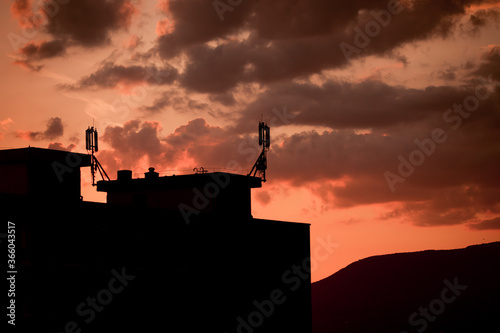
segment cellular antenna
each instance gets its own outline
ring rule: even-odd
[[[95,156],[95,154],[98,150],[98,135],[97,130],[93,126],[88,128],[86,131],[86,148],[89,154],[91,154],[91,163],[92,185],[96,187],[95,178],[95,174],[98,170],[102,179],[107,178],[108,182],[110,179],[109,177]]]
[[[253,166],[248,176],[255,176],[258,172],[261,179],[265,182],[266,180],[267,158],[267,152],[270,147],[270,127],[265,123],[261,121],[259,124],[259,145],[262,147],[262,151],[257,160]]]

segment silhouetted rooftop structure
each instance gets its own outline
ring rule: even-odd
[[[204,214],[209,214],[246,217],[251,217],[251,188],[261,188],[262,184],[261,178],[220,172],[167,176],[160,177],[151,167],[144,178],[132,179],[132,172],[128,170],[118,170],[117,180],[97,182],[97,190],[107,192],[107,203],[113,204],[128,205],[176,210],[183,207],[188,213],[191,209]]]
[[[204,173],[180,176],[161,177],[151,168],[143,178],[133,179],[131,171],[119,170],[117,180],[97,182],[97,189],[107,192],[107,204],[82,201],[80,195],[80,167],[91,166],[91,155],[36,148],[23,148],[0,151],[0,197],[3,218],[16,224],[17,243],[16,262],[18,273],[16,282],[17,326],[23,332],[63,332],[69,324],[85,332],[146,332],[160,330],[176,330],[184,332],[311,332],[311,292],[309,234],[309,224],[255,219],[250,214],[250,190],[261,186],[261,178],[224,173]],[[116,273],[135,277],[115,295],[110,292],[110,286],[118,287]],[[86,303],[92,296],[104,310],[99,311]]]
[[[67,200],[72,199],[79,200],[81,195],[80,180],[80,167],[89,167],[91,162],[89,155],[56,150],[29,147],[27,148],[0,150],[0,193],[4,193],[24,195],[37,196],[41,198],[54,197]]]

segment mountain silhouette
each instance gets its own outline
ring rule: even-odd
[[[354,262],[331,276],[312,284],[313,333],[364,333],[368,332],[401,333],[424,332],[428,333],[461,332],[473,333],[480,332],[500,332],[500,241],[454,250],[429,250],[420,252],[391,254],[371,257]]]

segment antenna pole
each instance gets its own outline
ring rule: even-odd
[[[90,155],[91,153],[91,165],[92,185],[96,187],[95,176],[96,171],[99,171],[102,179],[104,180],[105,176],[109,182],[110,178],[109,177],[95,156],[95,154],[98,150],[98,134],[96,129],[93,126],[88,128],[86,131],[86,148]]]
[[[259,124],[259,145],[262,146],[262,151],[257,160],[253,166],[248,176],[252,175],[255,177],[258,171],[260,177],[264,182],[266,181],[267,159],[267,152],[270,147],[270,130],[269,126],[265,123],[261,121]]]

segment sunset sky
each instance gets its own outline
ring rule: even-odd
[[[432,249],[447,249],[500,240],[500,0],[361,0],[341,1],[319,0],[18,0],[1,2],[1,76],[0,147],[4,149],[30,146],[85,152],[84,130],[94,124],[99,131],[100,147],[97,157],[113,180],[118,169],[132,169],[135,177],[142,177],[151,165],[162,175],[191,173],[194,167],[247,174],[258,156],[257,127],[261,118],[270,125],[272,142],[268,157],[267,182],[253,192],[253,217],[311,223],[312,281],[326,277],[352,262],[371,255]],[[105,196],[90,185],[90,170],[82,169],[83,200],[105,202]]]

